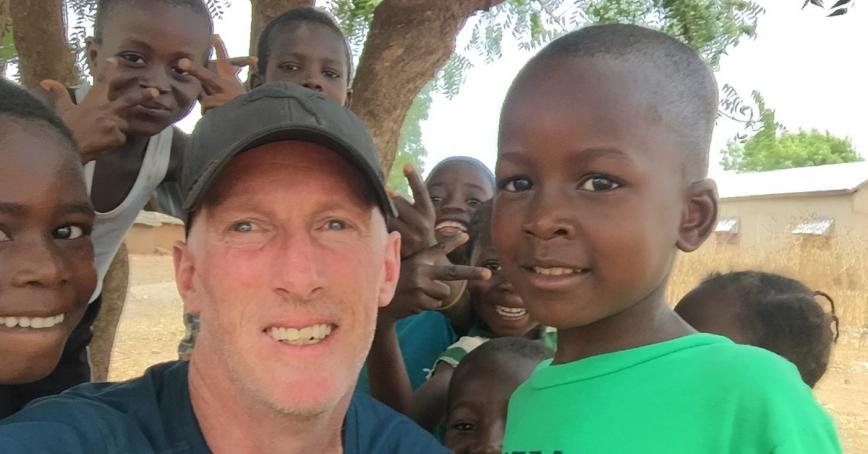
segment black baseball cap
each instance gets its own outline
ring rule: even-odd
[[[360,171],[367,181],[385,218],[396,216],[396,212],[385,190],[384,177],[376,148],[366,127],[355,114],[323,95],[293,83],[277,82],[260,86],[222,106],[208,112],[196,126],[185,153],[182,175],[182,189],[184,200],[185,223],[189,221],[191,214],[198,208],[218,174],[231,159],[243,151],[272,142],[291,140],[318,144],[339,154]]]

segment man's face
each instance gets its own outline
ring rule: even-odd
[[[328,411],[350,395],[372,342],[378,308],[387,305],[393,294],[399,270],[400,236],[387,233],[383,216],[366,195],[368,188],[360,174],[337,154],[317,145],[299,142],[279,142],[256,147],[234,158],[216,178],[200,210],[196,213],[186,245],[177,246],[175,253],[177,283],[187,311],[201,316],[201,332],[192,359],[211,372],[214,380],[229,380],[245,400],[253,400],[284,413],[310,417]]]

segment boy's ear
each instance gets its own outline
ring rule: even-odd
[[[93,37],[89,37],[85,39],[86,47],[86,57],[89,74],[93,80],[98,72],[99,53],[99,45]]]
[[[344,103],[344,107],[349,108],[350,108],[352,99],[353,91],[352,87],[348,87],[347,90],[346,99]]]
[[[259,72],[255,70],[251,70],[249,77],[249,86],[251,90],[254,89],[263,84],[264,78],[257,73]]]
[[[685,252],[691,252],[699,248],[713,231],[717,221],[718,203],[717,189],[714,181],[710,179],[705,179],[691,184],[687,191],[687,199],[682,216],[678,240],[676,244],[679,249]]]

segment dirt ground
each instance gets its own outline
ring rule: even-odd
[[[114,381],[123,380],[140,375],[149,365],[177,359],[177,346],[184,333],[181,302],[174,285],[171,255],[130,255],[130,289],[113,350],[108,380]],[[818,400],[833,415],[846,453],[868,454],[868,328],[842,327],[841,337],[833,353],[832,362],[828,371],[815,390]]]

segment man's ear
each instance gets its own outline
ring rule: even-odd
[[[184,304],[185,312],[198,315],[200,311],[200,307],[198,307],[198,299],[196,296],[195,275],[196,271],[195,264],[192,253],[188,244],[182,241],[177,241],[173,247],[173,256],[176,286]]]
[[[400,274],[401,262],[400,254],[401,248],[401,236],[398,231],[388,232],[386,241],[384,259],[384,277],[379,291],[378,300],[378,307],[382,308],[386,306],[390,303],[394,296]]]
[[[713,231],[717,222],[718,202],[717,189],[714,181],[710,179],[705,179],[691,184],[687,190],[687,199],[683,210],[678,240],[676,244],[679,249],[685,252],[691,252],[699,248]]]
[[[85,39],[86,49],[86,58],[89,74],[93,80],[99,72],[98,70],[99,66],[100,47],[95,38],[93,37],[89,37]]]

